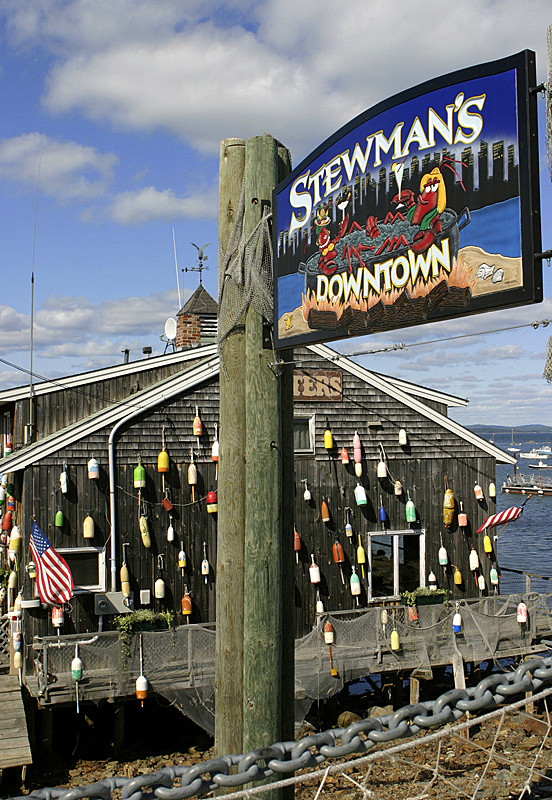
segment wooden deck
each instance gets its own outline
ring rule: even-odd
[[[21,690],[17,676],[4,674],[0,674],[0,773],[6,768],[26,765],[32,763],[32,759],[27,730],[27,726]]]

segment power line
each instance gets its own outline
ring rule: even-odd
[[[551,321],[546,319],[539,321],[535,321],[518,325],[510,326],[478,332],[469,333],[418,342],[407,344],[403,342],[394,344],[390,346],[369,350],[357,351],[341,354],[346,357],[360,356],[407,349],[414,347],[446,342],[467,338],[481,336],[518,329],[526,327],[531,327],[536,330],[541,325],[546,328]]]

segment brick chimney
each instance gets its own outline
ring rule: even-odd
[[[204,288],[201,283],[197,289],[177,315],[177,322],[176,345],[177,349],[186,349],[214,342],[217,334],[218,306],[216,302]]]

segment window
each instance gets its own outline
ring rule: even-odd
[[[93,591],[106,591],[107,587],[106,580],[106,555],[105,548],[93,547],[82,547],[78,548],[58,548],[58,552],[64,557],[71,571],[73,578],[75,594]]]
[[[12,428],[12,416],[9,411],[3,413],[2,430],[2,437],[1,452],[2,456],[7,456],[12,452],[13,444],[12,439],[13,435]]]
[[[425,584],[425,529],[419,530],[409,530],[388,532],[374,532],[369,534],[368,564],[369,568],[369,599],[374,599],[380,597],[398,597],[402,591],[412,591]]]
[[[315,448],[315,415],[308,417],[298,417],[294,418],[294,448],[295,452],[306,452],[313,453]]]

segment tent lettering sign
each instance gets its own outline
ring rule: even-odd
[[[359,115],[316,149],[273,192],[274,277],[276,344],[279,348],[367,334],[542,301],[542,268],[535,254],[541,250],[534,52],[524,51],[517,55],[443,76],[396,95]]]

